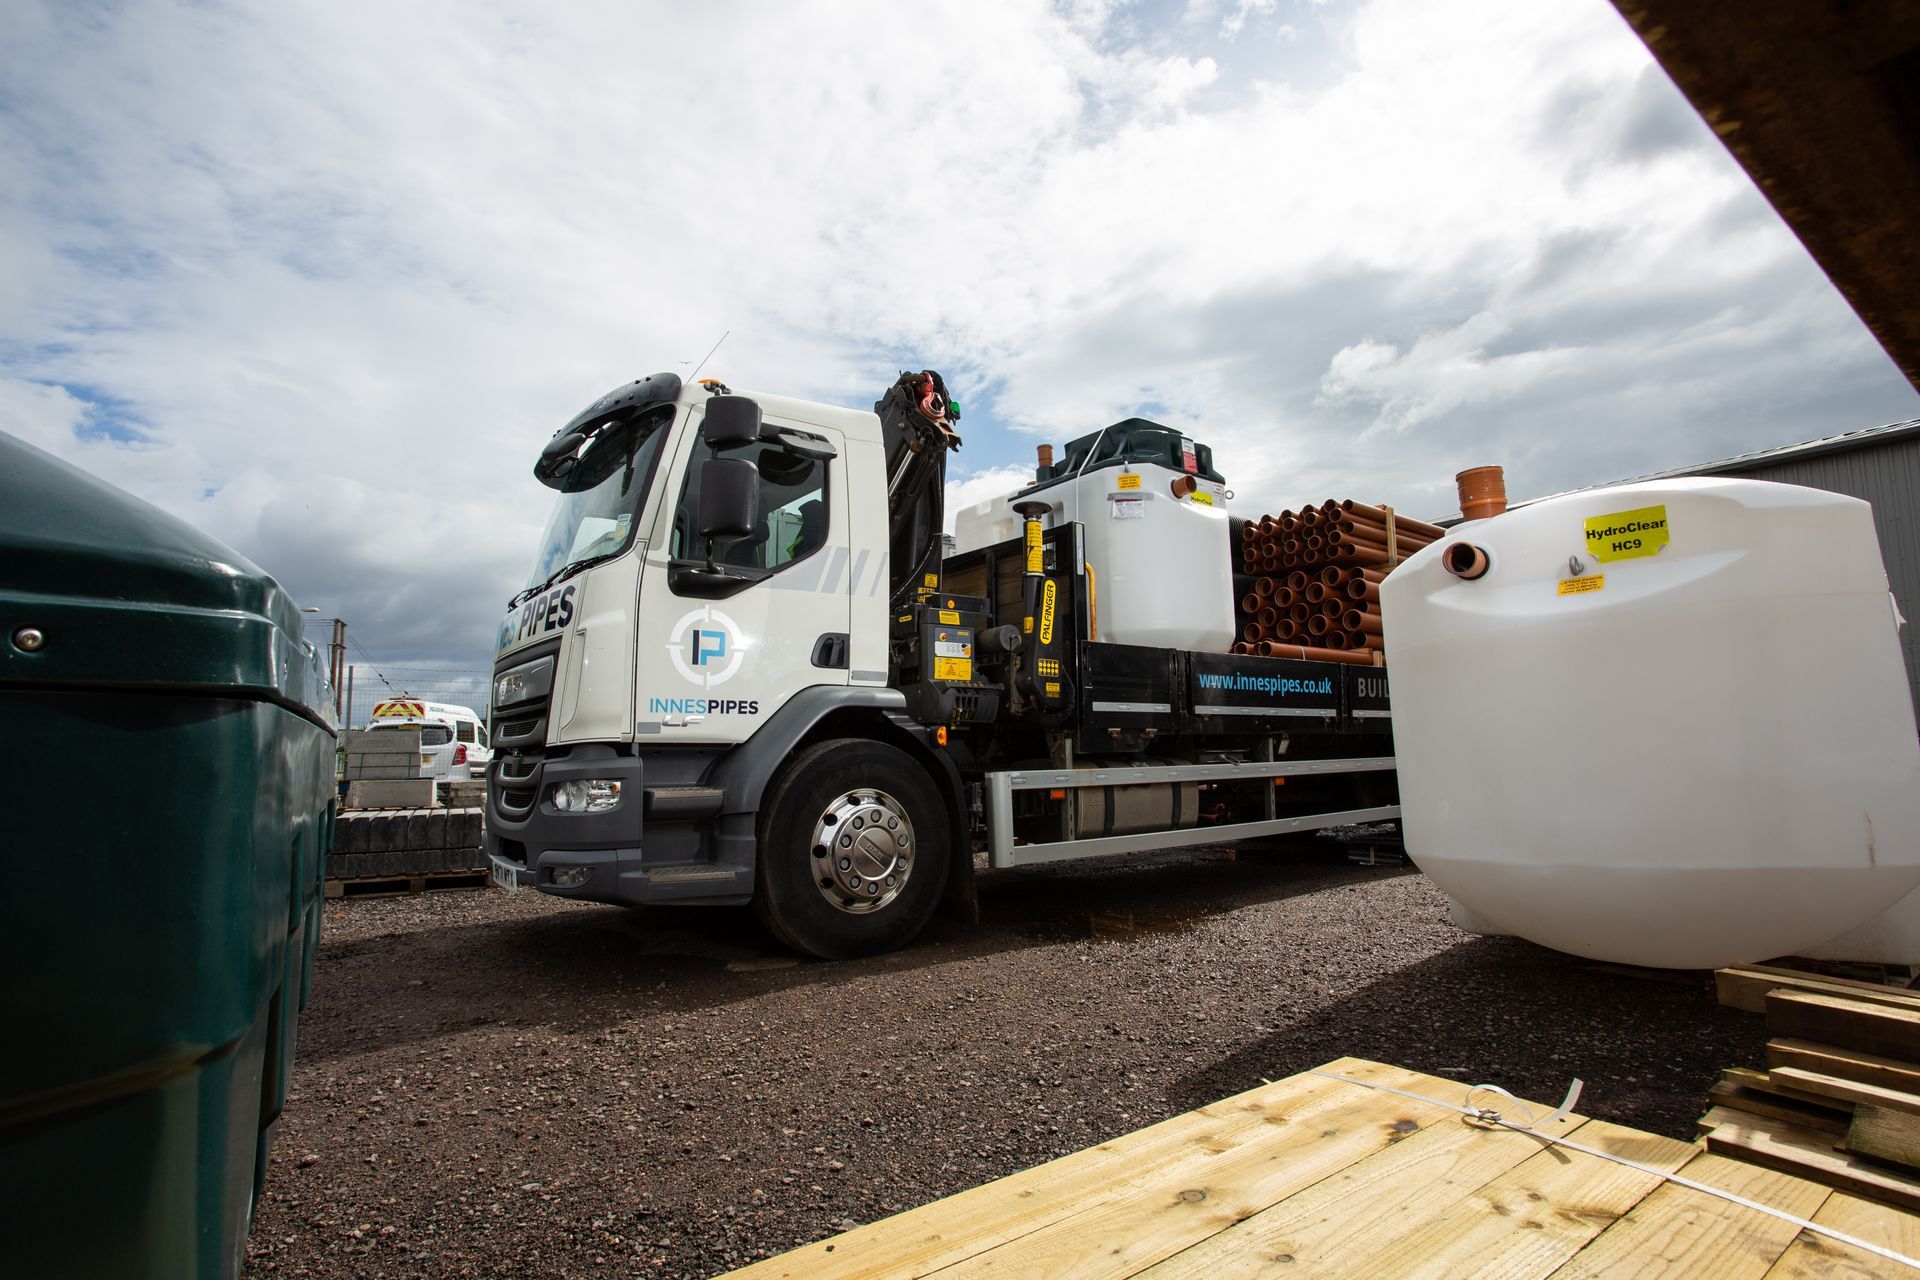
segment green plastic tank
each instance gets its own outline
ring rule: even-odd
[[[6,961],[0,1081],[0,1199],[8,1225],[0,1269],[17,1277],[222,1277],[235,1276],[293,1061],[296,1016],[308,998],[334,804],[334,698],[292,601],[264,571],[190,526],[14,438],[0,433],[0,739],[8,743],[1,838],[0,953]]]

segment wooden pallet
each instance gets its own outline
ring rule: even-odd
[[[1436,1102],[1461,1105],[1468,1095],[1464,1084],[1359,1059],[1341,1059],[1320,1070],[1424,1096],[1426,1102],[1314,1073],[1293,1076],[1072,1155],[730,1273],[742,1280],[994,1276],[1151,1277],[1155,1280],[1251,1275],[1579,1277],[1639,1273],[1699,1277],[1828,1275],[1920,1277],[1911,1270],[1712,1194],[1664,1180],[1667,1171],[1841,1230],[1911,1257],[1920,1251],[1920,1217],[1680,1142],[1573,1114],[1544,1131],[1661,1171],[1648,1172],[1509,1129],[1478,1126]]]
[[[324,896],[329,899],[361,897],[412,895],[431,891],[486,888],[491,880],[486,870],[462,870],[434,873],[341,879],[329,879],[324,882]]]
[[[1709,1151],[1783,1171],[1910,1210],[1920,1211],[1920,995],[1900,988],[1758,966],[1716,974],[1721,1003],[1764,1012],[1770,1033],[1765,1070],[1729,1068],[1709,1092],[1709,1108],[1699,1125]]]

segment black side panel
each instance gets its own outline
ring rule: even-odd
[[[1355,669],[1338,664],[1265,657],[1194,652],[1190,655],[1192,706],[1204,732],[1235,734],[1297,731],[1333,723],[1340,717],[1345,672]]]
[[[1180,732],[1180,713],[1185,696],[1182,674],[1183,651],[1153,647],[1092,643],[1080,645],[1080,723],[1083,731],[1098,732],[1117,729],[1125,733],[1151,728],[1161,735]]]
[[[1347,714],[1358,723],[1357,728],[1381,728],[1390,716],[1389,679],[1386,667],[1365,668],[1359,667],[1347,667],[1344,672],[1347,684]]]

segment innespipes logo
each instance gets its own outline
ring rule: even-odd
[[[709,607],[701,607],[681,618],[670,633],[666,647],[680,675],[704,689],[721,685],[737,673],[748,647],[737,624],[725,614]]]

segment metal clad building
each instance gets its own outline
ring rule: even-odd
[[[1911,690],[1920,713],[1920,598],[1920,419],[1868,429],[1666,472],[1642,480],[1693,476],[1729,476],[1807,486],[1860,498],[1871,503],[1889,582],[1902,616],[1909,620],[1900,637]]]

